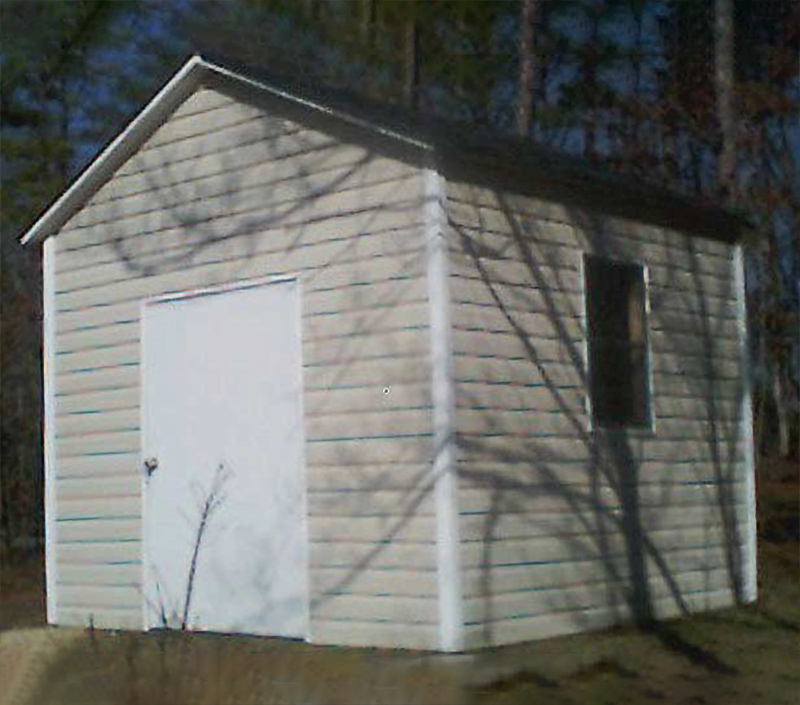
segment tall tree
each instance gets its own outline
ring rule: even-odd
[[[523,137],[528,137],[533,117],[532,112],[535,87],[535,73],[536,67],[534,43],[536,34],[535,29],[535,24],[540,4],[539,0],[522,0],[521,5],[519,36],[519,80],[517,114],[517,133]]]
[[[736,126],[734,95],[734,0],[715,0],[715,20],[714,65],[716,109],[720,130],[721,145],[718,166],[718,178],[721,195],[724,200],[731,201],[735,196],[736,161],[737,157]]]

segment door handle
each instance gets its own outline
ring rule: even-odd
[[[146,474],[148,478],[153,474],[158,467],[158,459],[154,457],[144,459],[144,469]]]

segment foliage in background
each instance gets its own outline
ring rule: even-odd
[[[208,51],[303,82],[344,88],[369,101],[403,106],[427,118],[468,123],[477,130],[514,135],[709,201],[723,201],[752,212],[756,228],[749,244],[748,287],[758,388],[758,418],[776,418],[778,453],[787,455],[800,392],[799,294],[800,266],[800,4],[794,1],[698,0],[516,0],[488,2],[469,0],[178,0],[168,3],[103,0],[11,2],[0,5],[1,48],[2,246],[2,537],[41,535],[40,273],[37,249],[20,249],[16,237],[89,158],[162,83],[190,50]]]

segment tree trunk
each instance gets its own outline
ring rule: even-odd
[[[790,436],[788,406],[786,400],[784,377],[780,368],[780,363],[776,361],[776,368],[772,374],[773,392],[776,410],[776,419],[779,445],[778,451],[780,459],[788,459],[790,450]]]
[[[534,26],[539,8],[540,0],[522,0],[520,16],[519,63],[519,78],[517,116],[517,133],[524,138],[528,137],[532,121],[533,99],[535,88],[535,74],[536,70],[534,48],[535,37]]]
[[[416,111],[419,107],[420,58],[419,53],[419,26],[417,20],[413,13],[405,20],[403,46],[403,102],[409,108]]]
[[[730,202],[735,194],[736,142],[734,91],[734,0],[715,0],[715,85],[717,116],[719,122],[721,145],[718,167],[718,179],[721,196],[724,201]]]

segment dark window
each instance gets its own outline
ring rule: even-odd
[[[645,288],[643,267],[637,265],[615,262],[588,255],[585,260],[586,295],[589,343],[589,370],[592,416],[599,426],[616,428],[648,426],[650,422],[647,365],[647,343],[645,309]]]

